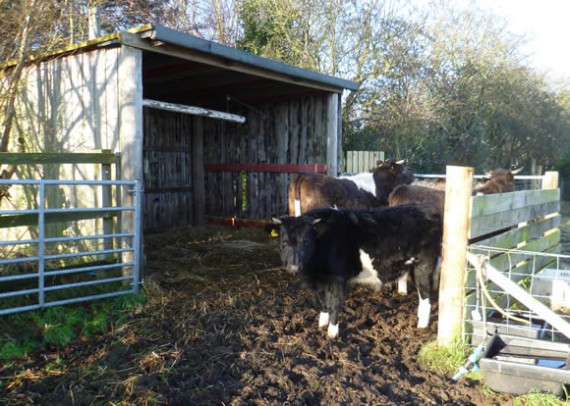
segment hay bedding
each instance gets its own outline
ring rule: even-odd
[[[45,374],[41,379],[31,379],[0,399],[25,404],[27,399],[44,404],[87,404],[124,401],[120,404],[219,405],[330,405],[337,404],[388,405],[453,404],[462,405],[501,404],[510,398],[482,396],[481,384],[464,380],[453,386],[446,378],[421,370],[416,361],[420,346],[436,337],[437,321],[426,332],[415,329],[417,296],[400,297],[387,291],[376,293],[361,287],[354,288],[341,313],[340,339],[330,342],[317,327],[318,311],[315,298],[302,285],[298,279],[280,268],[277,240],[269,238],[260,230],[208,226],[184,229],[144,238],[147,258],[146,287],[149,301],[127,325],[95,340],[84,342],[80,341],[64,355],[67,367],[58,375]],[[31,374],[39,374],[46,362],[37,357],[26,365]]]

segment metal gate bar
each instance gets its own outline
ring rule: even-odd
[[[37,255],[14,258],[0,258],[0,282],[9,287],[8,282],[37,279],[37,288],[0,292],[0,300],[29,295],[37,295],[37,303],[29,305],[3,306],[0,310],[1,315],[38,309],[48,307],[114,297],[138,292],[140,283],[141,233],[141,187],[137,181],[114,181],[108,180],[92,181],[44,180],[10,180],[0,179],[0,185],[20,185],[37,188],[38,208],[25,210],[0,210],[0,217],[32,214],[37,215],[37,239],[29,238],[20,240],[0,241],[0,248],[14,246],[37,246]],[[109,207],[65,208],[46,208],[46,187],[50,185],[88,186],[93,188],[100,187],[102,194],[105,187],[116,187],[117,197],[121,194],[120,187],[126,187],[133,195],[133,206],[114,205]],[[46,215],[52,214],[87,213],[85,217],[78,218],[78,220],[95,220],[103,213],[115,213],[119,223],[124,220],[122,213],[132,213],[132,230],[122,230],[124,224],[117,224],[118,232],[106,232],[87,235],[56,237],[46,237]],[[117,282],[124,288],[124,283],[128,282],[129,288],[98,294],[91,294],[65,299],[46,301],[46,293],[99,285],[104,285]],[[54,270],[46,269],[46,262],[52,260],[62,260],[81,257],[108,257],[112,255],[116,263],[97,264]],[[46,254],[46,244],[93,241],[95,245],[97,240],[103,241],[103,249],[88,250],[79,252]],[[46,286],[46,278],[74,274],[87,274],[98,275],[97,272],[116,270],[122,269],[120,276],[106,277],[91,280]],[[37,272],[2,276],[8,264],[37,263]],[[88,213],[97,213],[97,217],[89,218]]]

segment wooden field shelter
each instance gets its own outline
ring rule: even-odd
[[[249,219],[265,219],[287,212],[287,183],[292,174],[311,171],[337,175],[340,171],[342,135],[341,126],[341,98],[344,90],[358,90],[357,83],[291,66],[156,25],[146,25],[135,29],[91,40],[36,59],[24,70],[25,82],[17,101],[17,115],[9,151],[84,153],[105,150],[120,155],[122,180],[139,180],[144,186],[142,223],[145,231],[165,230],[176,226],[200,224],[212,219],[244,218]],[[101,174],[75,170],[70,173],[56,173],[61,178],[101,179]],[[25,147],[15,143],[18,139],[25,139]]]

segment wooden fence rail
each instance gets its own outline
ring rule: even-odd
[[[102,150],[101,152],[91,153],[14,153],[4,152],[0,153],[0,165],[7,164],[17,164],[15,165],[34,164],[96,164],[109,165],[117,163],[118,155],[115,154],[107,150]]]

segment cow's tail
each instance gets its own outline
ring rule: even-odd
[[[289,216],[300,216],[301,212],[300,196],[300,184],[303,176],[304,175],[300,174],[290,181],[288,191],[288,196]]]
[[[294,216],[298,217],[302,214],[301,211],[301,185],[303,181],[304,176],[301,174],[295,179],[294,188]]]

